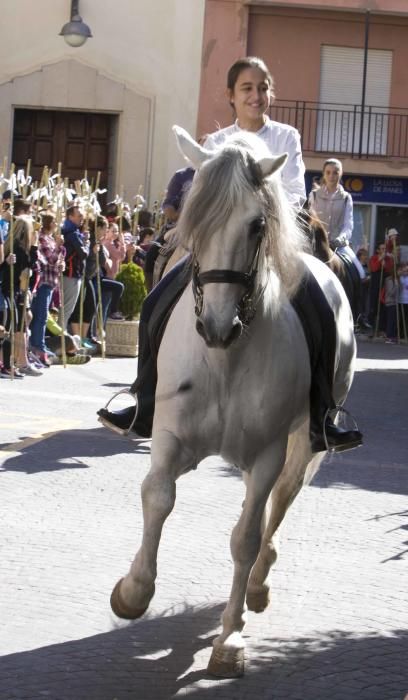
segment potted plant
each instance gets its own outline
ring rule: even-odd
[[[124,291],[120,303],[120,309],[125,318],[123,321],[111,320],[108,319],[106,326],[106,355],[134,357],[138,354],[138,337],[139,321],[138,319],[143,302],[147,292],[145,284],[144,272],[139,266],[132,262],[122,265],[115,279],[124,284]]]

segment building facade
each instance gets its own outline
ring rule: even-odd
[[[143,0],[122,0],[116,3],[103,3],[92,0],[80,0],[78,9],[83,21],[91,28],[92,36],[79,48],[70,48],[59,34],[63,25],[70,20],[71,0],[38,1],[20,0],[16,3],[4,3],[0,28],[1,61],[0,66],[0,156],[22,168],[30,157],[32,177],[38,177],[45,164],[55,171],[60,161],[63,174],[72,179],[81,179],[86,169],[89,181],[101,171],[101,185],[109,188],[109,198],[121,193],[129,202],[141,186],[150,203],[161,196],[174,169],[182,164],[171,130],[173,123],[180,123],[194,134],[197,118],[204,9],[205,0],[158,0],[148,3]]]
[[[203,133],[231,123],[233,116],[225,94],[225,79],[228,68],[238,57],[256,54],[264,59],[274,76],[276,97],[270,118],[297,126],[300,133],[307,172],[306,185],[309,190],[326,157],[335,156],[342,160],[345,174],[344,184],[353,196],[355,211],[354,247],[364,245],[372,251],[390,228],[398,228],[404,253],[408,258],[408,82],[406,68],[408,61],[408,0],[378,0],[374,3],[363,0],[323,0],[319,1],[291,0],[284,2],[269,0],[206,0],[198,132]]]

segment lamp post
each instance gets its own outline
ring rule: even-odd
[[[83,45],[89,37],[93,37],[89,26],[84,23],[79,13],[79,0],[71,0],[71,20],[63,26],[61,30],[60,35],[64,37],[65,42],[72,47],[79,47]]]

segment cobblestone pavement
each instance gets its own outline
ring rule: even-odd
[[[247,665],[244,679],[218,681],[205,674],[212,640],[219,630],[219,618],[227,599],[232,571],[228,539],[241,507],[243,488],[237,472],[217,459],[207,460],[179,481],[176,507],[165,527],[160,550],[157,591],[148,614],[132,624],[117,620],[109,610],[109,596],[114,582],[126,571],[141,538],[140,484],[148,469],[150,442],[135,443],[110,434],[96,423],[95,411],[134,371],[135,360],[93,360],[87,367],[52,368],[40,378],[27,378],[22,382],[0,381],[0,489],[1,563],[0,700],[164,700],[169,698],[263,700],[402,700],[408,692],[407,574],[408,544],[406,407],[408,392],[408,348],[361,342],[359,368],[347,407],[357,416],[367,442],[362,449],[328,459],[310,487],[305,488],[289,512],[282,531],[282,554],[272,575],[273,593],[271,605],[263,615],[249,614],[247,628]]]

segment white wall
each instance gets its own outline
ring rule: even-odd
[[[175,168],[182,167],[183,162],[177,151],[171,129],[172,124],[178,123],[194,134],[196,129],[204,11],[205,0],[80,0],[79,10],[84,22],[90,26],[93,36],[81,48],[72,48],[66,45],[62,37],[58,36],[63,24],[69,20],[71,0],[17,0],[3,4],[0,29],[1,60],[0,65],[0,83],[11,81],[20,76],[32,73],[44,66],[67,59],[74,59],[121,83],[134,92],[152,99],[154,107],[151,111],[152,149],[150,195],[151,201],[161,194]]]

